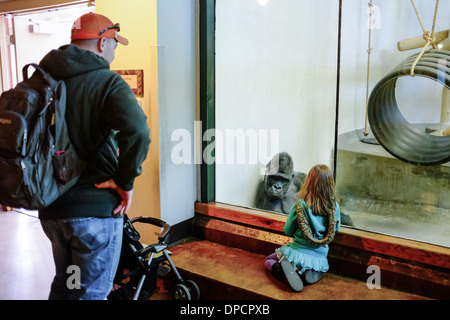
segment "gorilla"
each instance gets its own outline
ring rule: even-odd
[[[260,209],[277,212],[285,214],[289,214],[292,207],[295,204],[296,196],[306,177],[306,173],[295,172],[292,158],[286,151],[275,155],[273,159],[266,165],[266,174],[258,187],[255,199],[255,207]]]
[[[266,167],[266,174],[258,186],[255,201],[255,208],[281,213],[288,215],[296,202],[297,194],[305,180],[307,174],[294,171],[292,158],[287,152],[276,154]],[[349,226],[354,226],[353,222],[350,216],[341,209],[341,224]]]

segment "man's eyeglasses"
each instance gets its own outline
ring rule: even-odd
[[[105,32],[111,29],[116,29],[119,33],[120,31],[120,24],[118,23],[114,24],[113,26],[109,27],[106,28],[98,33],[99,36]]]

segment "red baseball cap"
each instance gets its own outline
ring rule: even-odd
[[[120,24],[113,24],[113,22],[106,17],[102,15],[94,13],[87,13],[79,18],[75,21],[72,27],[71,40],[84,39],[90,39],[113,38],[118,42],[124,45],[128,45],[128,40],[122,36],[118,35],[118,31],[120,31]]]

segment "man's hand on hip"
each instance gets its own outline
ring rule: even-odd
[[[117,186],[115,182],[112,179],[105,182],[97,184],[95,184],[95,187],[101,189],[105,189],[109,188],[114,190],[118,193],[121,198],[121,201],[119,205],[114,211],[113,213],[115,214],[119,213],[121,215],[126,214],[129,209],[131,205],[132,201],[133,190],[127,191],[124,190]]]

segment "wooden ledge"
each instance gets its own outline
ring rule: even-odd
[[[201,214],[211,217],[218,218],[223,220],[230,221],[265,229],[278,232],[283,232],[284,225],[286,221],[286,217],[268,212],[252,209],[240,207],[219,203],[212,203],[208,204],[197,202],[195,204],[195,212]]]
[[[378,254],[390,256],[446,269],[450,269],[450,248],[380,234],[345,227],[341,227],[332,245],[339,245],[358,249]],[[268,212],[218,203],[204,204],[206,203],[195,202],[195,212],[209,217],[270,231],[280,234],[284,234],[283,228],[286,220],[285,216],[275,214]]]
[[[422,296],[389,289],[383,286],[380,290],[368,290],[365,281],[360,281],[327,273],[323,280],[312,286],[305,286],[301,293],[294,292],[284,283],[274,278],[272,274],[266,270],[264,264],[265,256],[205,240],[195,240],[184,242],[170,249],[173,254],[172,259],[184,279],[193,279],[200,287],[202,299],[215,300],[259,300],[263,299],[288,300],[407,300],[426,299]],[[175,282],[175,279],[166,278],[167,288],[172,288],[175,283],[170,286],[169,281]]]

